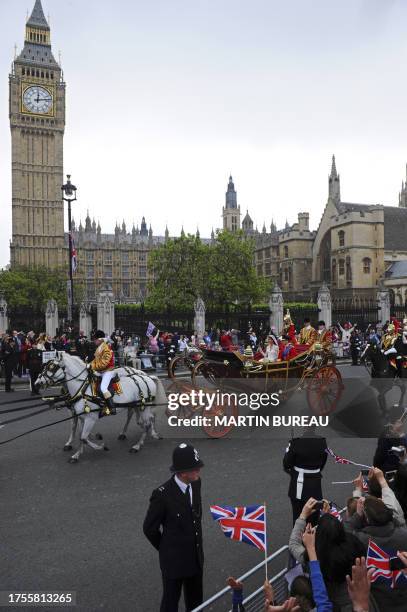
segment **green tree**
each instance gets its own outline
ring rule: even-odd
[[[245,237],[241,232],[220,231],[211,243],[205,244],[198,237],[190,235],[170,240],[153,250],[149,257],[149,268],[155,278],[149,285],[149,295],[146,301],[146,308],[153,310],[161,310],[167,308],[175,310],[184,310],[191,309],[196,298],[200,295],[209,309],[238,303],[246,305],[250,302],[263,299],[270,290],[270,284],[264,279],[257,276],[254,265],[254,241]]]
[[[35,310],[43,310],[48,299],[54,298],[57,302],[59,307],[66,306],[67,298],[67,284],[66,271],[57,269],[51,270],[44,267],[38,267],[32,268],[19,266],[11,269],[0,270],[0,294],[4,295],[8,305],[12,308],[20,306],[31,306]],[[81,288],[76,285],[76,301],[80,300]]]
[[[168,308],[179,310],[185,310],[190,308],[197,296],[201,294],[204,283],[204,277],[206,273],[206,260],[207,248],[198,237],[190,235],[181,235],[181,237],[169,240],[152,251],[149,255],[148,265],[155,278],[150,284],[148,297],[146,301],[146,307],[152,310],[162,310]]]
[[[257,275],[254,263],[255,244],[253,239],[245,237],[242,231],[238,232],[220,231],[217,235],[215,240],[210,247],[209,264],[210,272],[207,299],[208,304],[219,305],[231,305],[235,303],[246,305],[250,302],[260,300],[265,297],[271,288],[269,281]]]

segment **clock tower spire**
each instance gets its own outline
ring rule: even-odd
[[[63,181],[63,139],[65,123],[65,85],[60,67],[53,56],[51,47],[50,28],[44,14],[41,0],[36,0],[32,12],[26,23],[24,47],[21,52],[14,60],[9,78],[9,113],[12,147],[12,224],[11,265],[37,266],[43,265],[49,268],[62,267],[65,263],[66,255],[64,247],[64,215],[61,188]]]

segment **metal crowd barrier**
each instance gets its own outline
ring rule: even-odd
[[[288,588],[287,583],[284,577],[288,568],[288,544],[281,548],[237,579],[244,584],[244,588],[251,577],[261,571],[264,573],[264,568],[266,561],[268,567],[272,562],[281,561],[284,553],[286,553],[286,562],[284,567],[269,579],[275,590],[276,602],[284,602],[288,595]],[[192,611],[194,612],[209,611],[224,612],[231,608],[231,588],[227,586]],[[261,581],[261,587],[258,588],[244,599],[245,608],[247,612],[256,612],[264,608],[264,595],[263,588],[264,576]]]

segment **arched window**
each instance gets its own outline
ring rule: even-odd
[[[338,233],[339,246],[342,247],[345,245],[345,232],[342,230],[341,229]]]
[[[344,259],[340,259],[339,262],[339,276],[343,276],[345,273],[345,261]]]
[[[284,247],[284,258],[288,258],[288,247],[286,244]]]
[[[287,282],[289,281],[289,272],[288,268],[285,268],[284,271],[284,281]]]
[[[367,257],[363,259],[363,272],[366,274],[370,274],[371,270],[371,262],[370,258],[367,258]]]

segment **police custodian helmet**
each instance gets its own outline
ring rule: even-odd
[[[174,449],[173,454],[173,463],[170,469],[173,472],[178,472],[191,471],[203,467],[204,465],[200,458],[197,450],[191,445],[185,443],[181,443]]]

